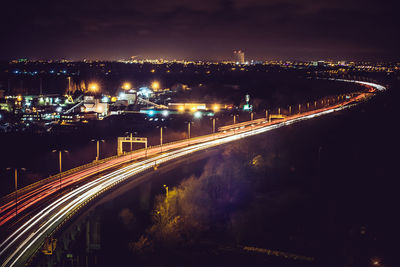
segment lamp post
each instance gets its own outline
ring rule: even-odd
[[[133,148],[132,138],[133,139],[132,133],[130,133],[130,140],[131,138],[130,147],[130,152],[132,152]]]
[[[62,152],[66,153],[69,151],[65,150],[54,150],[52,151],[53,153],[58,152],[59,156],[59,180],[60,190],[61,188],[61,181],[62,165]]]
[[[163,141],[163,128],[167,128],[164,126],[156,126],[160,128],[160,143],[161,151],[162,153]]]
[[[213,120],[213,133],[215,133],[216,119],[216,118],[211,119]]]
[[[187,122],[188,126],[188,130],[187,128],[188,132],[188,145],[190,145],[191,131],[191,124],[194,122],[189,121]]]
[[[254,112],[251,112],[251,121],[252,121],[254,116]]]
[[[18,210],[18,190],[17,192],[18,188],[18,168],[14,168],[14,175],[15,191],[15,216],[17,216]],[[19,168],[23,171],[27,170],[24,168],[23,168]],[[7,168],[7,170],[12,170],[12,168]]]
[[[99,149],[100,147],[99,143],[101,142],[104,142],[104,140],[102,139],[93,139],[90,141],[98,143],[97,144],[97,148],[96,161],[100,160],[99,159],[99,151],[100,153]]]

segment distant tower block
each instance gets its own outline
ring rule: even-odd
[[[244,52],[240,50],[235,50],[234,53],[234,59],[235,63],[242,64],[246,63],[245,62],[245,59]]]

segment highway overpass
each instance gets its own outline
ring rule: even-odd
[[[16,221],[11,221],[15,200],[6,199],[1,203],[0,220],[10,229],[2,229],[7,234],[1,242],[0,247],[0,260],[1,266],[22,266],[39,250],[48,236],[52,236],[60,227],[84,206],[94,199],[108,190],[129,179],[133,179],[145,171],[150,170],[156,166],[196,152],[259,134],[302,121],[311,119],[349,108],[364,100],[372,95],[367,93],[361,93],[355,97],[329,107],[313,110],[287,117],[283,119],[270,122],[266,120],[261,120],[245,126],[213,134],[166,144],[161,148],[160,146],[154,147],[118,157],[113,157],[67,174],[63,177],[61,186],[57,177],[30,187],[23,191],[18,202],[21,211],[27,214]],[[100,171],[115,167],[128,162],[133,162],[127,166],[119,168],[107,174],[101,175],[91,179],[87,179]],[[369,89],[384,90],[385,88],[375,84],[363,84]],[[70,186],[76,184],[80,186]]]

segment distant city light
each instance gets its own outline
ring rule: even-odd
[[[132,86],[130,82],[124,82],[122,86],[123,89],[125,90],[129,90],[133,87]]]
[[[152,81],[151,88],[155,91],[157,91],[160,87],[160,83],[158,81],[154,81],[153,83]]]
[[[109,102],[109,98],[107,96],[103,96],[102,101],[102,102],[107,103]]]
[[[213,110],[214,112],[218,112],[220,110],[220,106],[216,104],[217,105],[213,105]]]
[[[169,111],[167,110],[163,110],[162,113],[163,116],[165,117],[169,115]]]
[[[200,111],[196,111],[194,114],[194,117],[197,118],[201,118],[202,117],[202,113]]]
[[[252,106],[248,104],[244,105],[243,106],[243,110],[246,111],[253,109],[252,108]]]
[[[90,83],[88,87],[88,89],[92,92],[97,92],[99,89],[99,85],[96,83]]]
[[[146,98],[149,98],[151,96],[152,92],[148,87],[143,87],[139,88],[139,90],[138,95],[142,96]]]

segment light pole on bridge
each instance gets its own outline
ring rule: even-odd
[[[18,168],[14,168],[14,175],[15,191],[15,216],[17,216],[18,210],[18,190],[17,192],[18,188]],[[20,170],[25,171],[27,170],[24,168],[20,168]],[[7,168],[7,170],[12,170],[12,168]]]
[[[58,152],[59,156],[59,184],[61,190],[61,181],[62,165],[62,152],[66,153],[69,151],[65,150],[54,150],[52,151],[53,153]]]

